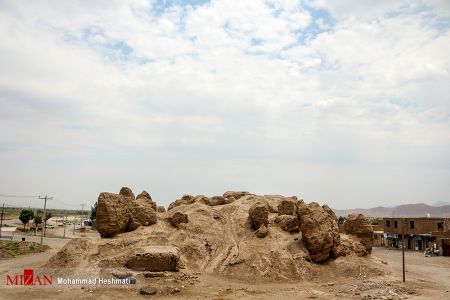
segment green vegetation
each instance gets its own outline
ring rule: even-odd
[[[337,218],[337,223],[340,224],[344,224],[347,218],[342,216],[339,216],[338,220]]]
[[[96,201],[94,205],[95,206],[91,206],[91,215],[90,213],[91,220],[95,220],[96,219],[97,203]]]
[[[41,246],[34,242],[11,241],[0,241],[0,259],[14,257],[25,254],[30,253],[43,252],[50,247],[46,245]]]
[[[370,223],[372,225],[379,225],[379,219],[377,218],[375,218],[371,220]]]
[[[24,230],[27,223],[34,218],[34,214],[33,210],[29,209],[23,209],[20,213],[19,218],[24,225]]]
[[[34,218],[33,224],[34,222],[35,226],[37,226],[42,223],[42,217],[40,215],[36,215]]]
[[[6,244],[1,248],[9,255],[12,256],[17,256],[21,254],[22,254],[21,250],[18,243],[16,242],[10,242]]]
[[[5,207],[4,210],[4,219],[8,219],[15,218],[20,215],[21,211],[26,209],[29,210],[36,211],[36,208],[22,207]],[[83,211],[79,210],[54,209],[48,208],[47,209],[47,214],[50,213],[54,216],[58,216],[65,217],[63,216],[81,215]],[[42,209],[37,208],[37,213],[42,215]]]
[[[52,217],[52,213],[50,212],[46,212],[45,222],[46,222]]]

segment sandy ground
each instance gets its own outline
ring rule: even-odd
[[[311,281],[272,283],[245,282],[207,274],[189,273],[182,270],[178,273],[166,274],[165,278],[145,278],[137,275],[137,284],[122,286],[65,286],[57,285],[42,287],[8,286],[2,285],[0,289],[0,299],[21,299],[25,298],[42,299],[141,299],[149,298],[162,299],[450,299],[450,257],[424,257],[422,253],[412,252],[406,252],[407,272],[407,282],[403,285],[401,270],[401,251],[374,248],[373,255],[369,258],[371,262],[380,266],[386,273],[370,276],[362,275],[351,280],[343,277],[329,282],[325,282],[319,278]],[[57,249],[53,249],[45,253],[28,255],[0,262],[0,272],[4,282],[5,272],[9,272],[13,269],[19,269],[39,266],[44,264]],[[145,285],[150,285],[156,288],[157,292],[154,296],[145,296],[139,295],[139,288]]]
[[[421,296],[414,297],[414,299],[450,299],[450,257],[425,257],[422,252],[408,251],[405,254],[406,276],[406,282],[419,282],[421,287],[423,287],[423,295]],[[388,266],[393,272],[393,276],[399,278],[397,279],[402,280],[402,251],[398,250],[391,250],[383,248],[373,248],[372,256],[375,258],[386,261]]]

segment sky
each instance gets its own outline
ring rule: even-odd
[[[159,205],[166,205],[186,194],[220,195],[227,190],[243,190],[259,194],[295,195],[307,202],[315,201],[339,208],[390,206],[405,203],[432,203],[450,200],[450,1],[327,0],[233,1],[153,1],[98,0],[44,1],[0,0],[0,195],[15,195],[20,197],[0,197],[0,201],[15,205],[42,205],[42,200],[21,196],[48,195],[54,197],[48,207],[80,208],[80,204],[93,205],[101,191],[118,192],[122,186],[129,186],[137,194],[146,189]]]

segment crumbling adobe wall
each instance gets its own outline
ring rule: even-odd
[[[300,200],[297,204],[297,214],[299,221],[302,234],[302,239],[311,256],[311,260],[314,262],[323,262],[327,260],[331,257],[337,257],[341,254],[338,250],[340,242],[340,237],[335,215],[327,205],[321,206],[318,203],[314,202],[307,204]]]
[[[369,223],[368,218],[361,214],[350,214],[347,219],[344,225],[345,230],[347,234],[351,235],[357,238],[363,247],[363,251],[358,251],[358,254],[362,256],[370,254],[372,252],[373,238],[373,227]]]
[[[99,194],[97,205],[96,227],[101,236],[105,238],[113,236],[118,233],[132,231],[136,229],[140,226],[147,226],[156,223],[157,219],[153,204],[151,200],[149,201],[147,197],[140,197],[135,200],[133,192],[128,188],[122,188],[119,194],[110,193],[104,192]]]

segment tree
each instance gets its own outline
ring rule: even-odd
[[[340,216],[339,215],[338,221],[337,219],[338,224],[344,224],[346,220],[346,217]]]
[[[371,220],[370,223],[372,225],[379,225],[379,219],[377,218],[375,218]]]
[[[33,221],[35,229],[35,235],[37,235],[37,233],[38,225],[42,223],[42,218],[39,214],[40,210],[38,210],[36,215],[34,217]]]
[[[52,217],[52,213],[51,212],[47,212],[46,214],[45,221],[46,222]]]
[[[91,220],[95,220],[96,219],[97,203],[96,201],[94,205],[95,206],[91,206],[91,215],[90,213]]]
[[[35,225],[36,226],[37,226],[42,223],[42,217],[40,215],[36,215],[34,218],[34,221],[33,221]]]
[[[19,218],[24,225],[24,231],[26,225],[30,220],[34,218],[34,214],[33,210],[29,209],[23,209],[20,213]]]

